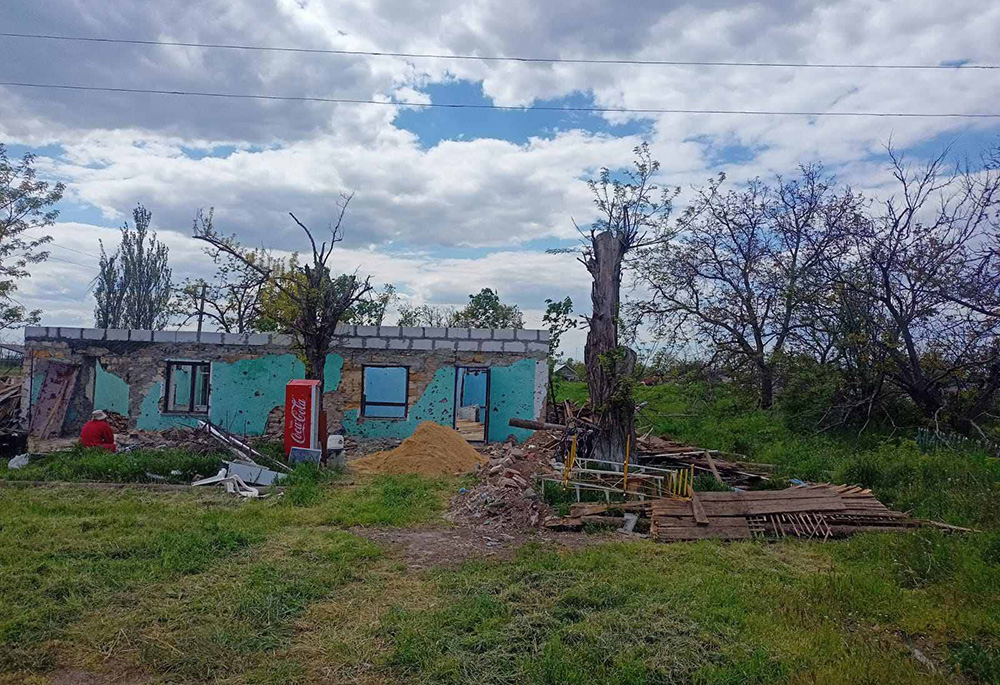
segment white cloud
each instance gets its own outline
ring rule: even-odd
[[[344,268],[357,266],[425,301],[460,304],[468,292],[490,285],[533,312],[545,296],[586,297],[586,277],[575,263],[516,247],[532,240],[574,238],[571,216],[585,225],[593,209],[583,179],[600,167],[627,164],[638,138],[572,130],[522,143],[473,136],[456,123],[446,133],[453,138],[430,147],[393,123],[401,108],[66,92],[0,88],[0,141],[60,145],[65,154],[38,162],[46,174],[66,180],[72,201],[97,208],[108,226],[118,224],[138,200],[150,207],[165,238],[169,235],[179,275],[203,269],[187,234],[195,209],[215,205],[218,225],[251,243],[283,248],[299,241],[289,210],[316,228],[329,220],[340,190],[357,190],[349,216]],[[0,24],[10,31],[361,50],[651,59],[905,63],[968,59],[984,63],[1000,63],[1000,4],[961,0],[943,4],[932,0],[737,3],[733,0],[545,3],[528,0],[467,0],[451,2],[244,0],[79,3],[74,0],[0,5]],[[992,111],[995,107],[994,75],[981,71],[824,70],[541,64],[356,57],[3,39],[5,80],[428,102],[427,86],[461,79],[476,83],[497,104],[525,105],[583,92],[601,106],[779,110]],[[667,183],[689,186],[725,169],[732,179],[791,172],[798,163],[822,159],[846,181],[878,190],[882,163],[873,160],[890,136],[902,147],[995,125],[957,120],[663,115],[646,120]],[[88,323],[87,271],[55,260],[44,265],[20,293],[61,323]],[[90,225],[67,223],[53,232],[62,246],[96,254],[98,237],[115,233]],[[55,248],[53,256],[89,264],[87,256]],[[454,259],[455,250],[472,247],[495,252]],[[733,149],[754,150],[734,160],[721,153]],[[609,122],[629,122],[631,114],[607,114]]]

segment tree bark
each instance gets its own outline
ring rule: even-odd
[[[773,406],[774,392],[774,374],[773,367],[767,363],[758,364],[760,385],[760,405],[762,409],[769,409]]]
[[[585,350],[588,386],[592,404],[597,415],[600,428],[593,445],[594,458],[617,463],[624,463],[626,443],[630,438],[634,448],[634,404],[630,383],[636,360],[635,352],[618,344],[618,324],[622,262],[624,254],[620,240],[613,233],[606,231],[595,235],[592,240],[593,253],[587,261],[587,266],[592,276],[592,312]]]

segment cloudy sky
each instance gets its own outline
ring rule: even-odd
[[[821,160],[843,180],[877,193],[885,182],[883,145],[890,139],[917,160],[950,145],[961,155],[998,140],[1000,119],[832,117],[552,112],[538,106],[834,112],[999,112],[1000,71],[777,68],[540,63],[357,56],[61,41],[0,37],[0,81],[368,100],[398,104],[335,104],[0,87],[0,138],[14,155],[34,150],[40,173],[68,184],[51,258],[20,286],[19,300],[42,310],[48,324],[91,325],[93,301],[88,289],[96,271],[99,238],[110,249],[136,201],[148,206],[178,278],[207,274],[206,262],[189,236],[196,209],[215,206],[216,226],[248,243],[287,251],[305,247],[287,212],[318,228],[330,221],[340,191],[355,191],[337,266],[393,283],[408,302],[459,306],[470,293],[489,285],[526,311],[529,324],[539,325],[544,299],[571,295],[581,310],[589,294],[586,274],[571,256],[549,256],[544,250],[574,244],[573,219],[584,226],[593,215],[584,181],[602,167],[628,164],[633,146],[647,139],[662,164],[662,183],[688,189],[723,170],[736,180],[793,171],[797,164]],[[0,5],[0,31],[67,36],[388,52],[600,59],[880,64],[1000,64],[1000,4],[969,0],[856,0],[737,2],[732,0],[543,2],[538,0],[228,0],[133,2],[122,0],[9,0]],[[412,108],[404,103],[489,103],[526,108],[513,111]],[[579,335],[567,350],[578,357]]]

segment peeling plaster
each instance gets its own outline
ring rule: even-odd
[[[421,397],[410,405],[406,419],[377,419],[359,418],[360,409],[350,409],[344,413],[343,425],[348,434],[368,438],[385,438],[404,439],[410,436],[422,421],[431,421],[450,427],[453,423],[455,387],[455,366],[443,366],[437,370]]]
[[[129,412],[129,399],[130,389],[128,384],[120,377],[105,370],[99,361],[95,365],[96,374],[95,381],[93,403],[94,408],[127,416]]]
[[[324,393],[336,392],[339,387],[341,380],[341,376],[344,363],[343,357],[338,354],[333,353],[329,353],[326,357],[323,370],[324,378]]]
[[[533,431],[509,426],[509,419],[516,417],[522,418],[535,416],[536,378],[536,361],[529,359],[524,359],[508,366],[492,366],[490,381],[490,413],[488,441],[493,442],[502,442],[512,434],[520,443],[532,436]]]

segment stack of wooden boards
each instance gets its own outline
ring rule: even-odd
[[[876,499],[870,490],[859,487],[822,484],[796,487],[781,490],[714,492],[695,492],[691,498],[667,498],[625,503],[584,503],[571,506],[571,516],[546,523],[551,527],[576,527],[588,522],[609,523],[614,512],[632,512],[648,519],[649,535],[652,539],[663,541],[791,536],[826,540],[868,530],[900,530],[922,524],[904,514],[891,510]]]

